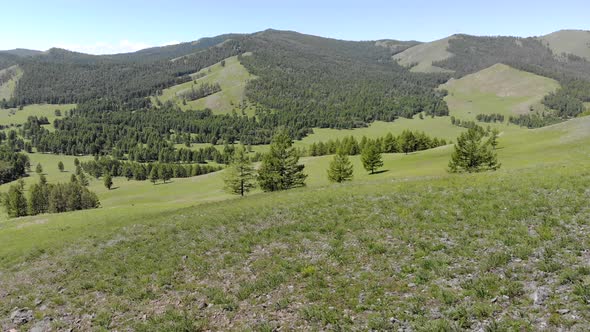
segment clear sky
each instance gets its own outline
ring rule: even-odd
[[[151,46],[164,45],[232,32],[250,33],[270,28],[297,31],[310,34],[349,40],[371,40],[387,38],[405,40],[431,41],[456,33],[484,35],[538,36],[562,29],[590,29],[590,0],[522,0],[488,0],[484,1],[472,0],[425,1],[421,0],[390,1],[374,0],[348,1],[294,0],[204,1],[174,0],[160,1],[148,0],[70,0],[32,1],[28,0],[2,0],[0,6],[2,21],[0,33],[0,49],[25,48],[44,50],[55,46],[93,54],[127,52]]]

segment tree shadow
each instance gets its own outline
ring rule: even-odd
[[[390,171],[386,169],[387,170],[380,170],[376,171],[369,175],[374,175],[384,173]]]
[[[118,186],[114,187],[111,187],[110,190],[115,190],[121,188]]]

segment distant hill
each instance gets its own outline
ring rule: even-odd
[[[540,40],[544,42],[556,55],[571,54],[584,58],[590,62],[590,31],[582,30],[561,30],[541,37]]]
[[[452,70],[441,68],[433,65],[433,62],[438,61],[442,61],[454,55],[448,51],[449,44],[449,40],[453,38],[453,36],[427,43],[419,44],[408,49],[392,57],[402,65],[411,67],[411,70],[415,72],[452,72]]]
[[[560,85],[555,80],[519,70],[503,64],[498,64],[458,79],[453,79],[440,87],[451,91],[446,100],[452,110],[457,111],[455,115],[470,115],[498,113],[507,116],[529,113],[531,108],[543,110],[540,103],[544,96],[558,89]]]
[[[17,48],[17,49],[10,50],[0,51],[0,54],[9,54],[21,57],[33,56],[42,54],[44,52],[36,50],[24,49]]]

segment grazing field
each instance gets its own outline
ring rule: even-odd
[[[3,272],[0,276],[0,317],[9,317],[14,307],[31,309],[34,320],[20,328],[40,327],[92,329],[183,330],[208,329],[216,330],[329,329],[386,330],[390,329],[437,330],[461,329],[528,330],[575,328],[582,331],[589,327],[590,269],[587,265],[590,172],[581,155],[578,162],[555,160],[554,165],[542,165],[475,175],[446,175],[418,178],[373,178],[342,185],[321,185],[279,193],[263,194],[172,211],[132,209],[126,212],[106,208],[45,218],[26,218],[3,225],[0,235]],[[8,318],[0,320],[2,327],[12,327]]]
[[[586,60],[590,60],[590,31],[578,30],[561,30],[541,37],[540,39],[551,48],[556,55],[560,55],[563,53],[567,53],[576,55],[585,58]]]
[[[223,114],[230,113],[235,110],[239,114],[241,114],[240,104],[245,104],[244,92],[247,81],[257,78],[250,74],[239,62],[236,55],[225,60],[225,67],[218,63],[210,67],[205,68],[192,76],[196,78],[200,75],[207,75],[196,79],[196,86],[193,81],[174,86],[164,90],[162,96],[157,97],[163,102],[169,100],[175,100],[182,109],[202,109],[209,108],[216,114]],[[212,84],[219,83],[222,90],[219,92],[203,98],[193,101],[188,101],[184,106],[181,99],[177,98],[179,94],[186,91],[190,91],[191,87],[197,88],[201,83],[207,83]],[[252,107],[247,107],[243,110],[246,114],[253,115],[254,111]]]
[[[0,125],[8,126],[13,125],[24,124],[29,116],[35,116],[39,117],[46,116],[51,124],[56,117],[59,117],[55,115],[55,110],[59,109],[63,117],[65,112],[75,108],[76,104],[64,104],[60,105],[48,104],[35,104],[24,106],[22,110],[16,108],[10,109],[0,109]],[[49,130],[53,130],[52,124],[44,126]]]
[[[511,68],[502,64],[497,64],[488,68],[457,80],[452,80],[440,87],[449,91],[449,95],[446,100],[454,115],[473,119],[477,114],[485,114],[498,113],[506,116],[529,113],[531,105],[535,110],[543,110],[540,102],[545,95],[559,88],[559,83],[554,80]]]
[[[21,69],[17,66],[13,66],[6,69],[0,70],[0,77],[6,70],[16,69],[16,74],[13,78],[1,85],[0,86],[0,100],[4,99],[9,100],[12,96],[16,87],[16,84],[21,76],[23,74]]]
[[[413,66],[410,71],[419,72],[451,72],[451,71],[431,65],[435,61],[442,61],[454,55],[448,52],[447,49],[449,45],[449,40],[453,37],[448,37],[443,39],[414,46],[400,53],[396,54],[393,58],[398,61],[401,65],[408,66]]]

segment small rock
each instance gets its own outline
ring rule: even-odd
[[[535,305],[540,305],[544,304],[544,303],[549,296],[549,291],[548,289],[544,287],[539,287],[534,293],[532,297]]]
[[[200,310],[204,309],[208,307],[208,303],[204,301],[200,303],[198,307]]]
[[[505,295],[503,295],[502,298],[504,300],[508,300],[511,298],[509,296]]]
[[[562,315],[569,313],[571,311],[568,309],[558,309],[557,312],[558,313]]]
[[[41,305],[43,301],[40,299],[35,299],[35,306],[37,306]]]
[[[33,311],[28,309],[29,308],[25,308],[21,309],[18,309],[12,312],[10,318],[13,323],[17,325],[20,325],[25,324],[33,319]]]
[[[413,288],[417,286],[413,283],[409,283],[407,286],[411,288]]]
[[[497,297],[495,297],[490,301],[493,303],[497,302]]]
[[[392,323],[393,324],[397,322],[397,319],[393,318],[395,317],[390,317],[389,319],[390,323]]]

